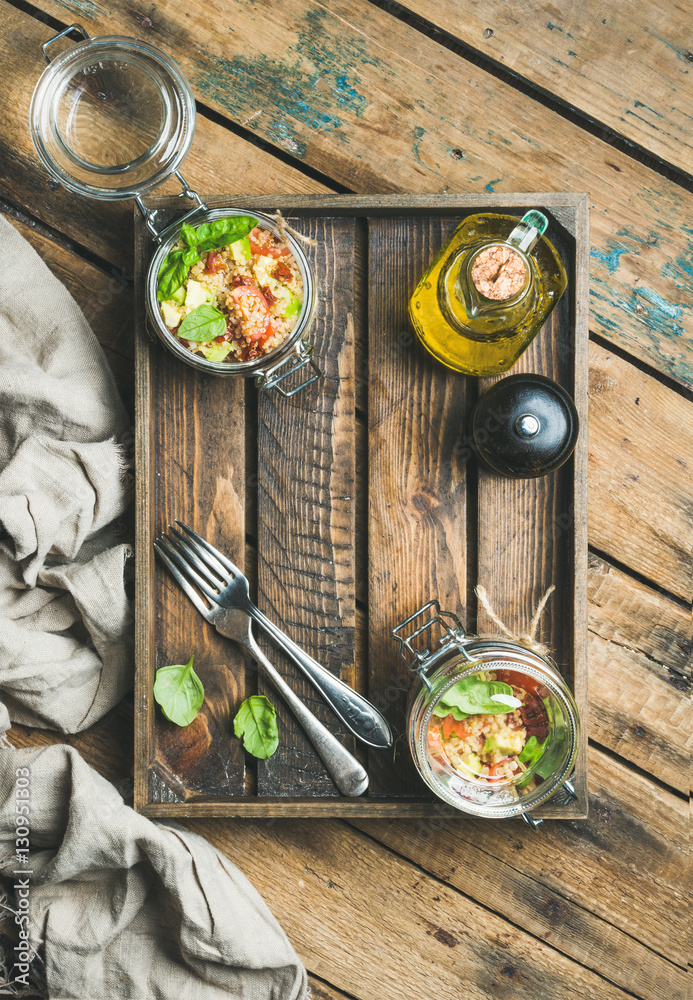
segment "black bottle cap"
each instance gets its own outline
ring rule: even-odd
[[[565,389],[547,377],[536,374],[517,374],[503,379],[492,386],[479,398],[472,413],[471,421],[472,437],[479,457],[494,471],[511,478],[532,478],[544,475],[560,467],[571,455],[575,447],[579,428],[577,412],[572,399]]]

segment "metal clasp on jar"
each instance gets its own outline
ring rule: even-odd
[[[474,659],[470,656],[465,647],[470,640],[466,638],[466,631],[455,613],[441,610],[438,600],[434,599],[426,603],[392,630],[391,635],[398,642],[400,655],[410,671],[417,674],[428,691],[432,692],[432,685],[427,675],[430,670],[443,656],[448,654],[448,645],[453,642],[469,663],[475,663]],[[439,640],[440,648],[434,652],[427,649],[420,651],[415,650],[412,645],[412,640],[434,625],[438,625],[444,631]],[[429,615],[420,625],[405,635],[404,630],[418,619]]]
[[[140,195],[135,195],[135,201],[144,219],[151,236],[158,242],[162,242],[185,222],[189,222],[207,210],[207,204],[203,202],[198,193],[189,186],[180,171],[177,169],[173,172],[181,184],[182,190],[177,197],[194,202],[194,207],[184,214],[165,226],[161,229],[157,229],[157,221],[159,213],[159,209],[148,209]]]
[[[555,793],[551,797],[551,805],[557,804],[560,806],[565,806],[570,802],[577,799],[578,797],[572,782],[574,775],[571,775]],[[522,816],[523,821],[533,829],[537,829],[539,825],[545,821],[541,818],[536,818],[531,815],[531,812],[524,812]]]
[[[275,388],[283,396],[287,398],[293,396],[321,377],[322,373],[312,356],[313,348],[303,340],[299,340],[294,352],[255,377],[255,383],[259,389],[264,390]],[[289,390],[279,384],[290,375],[307,366],[311,367],[314,374]]]

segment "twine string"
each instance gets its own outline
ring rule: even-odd
[[[540,619],[548,601],[556,586],[552,584],[546,591],[539,602],[530,623],[529,630],[523,634],[516,634],[501,620],[492,607],[486,588],[482,585],[475,586],[475,592],[482,606],[490,618],[499,629],[505,635],[512,641],[524,644],[534,651],[542,655],[547,655],[549,651],[548,647],[537,639],[536,635]]]
[[[268,217],[274,221],[278,228],[280,237],[285,240],[287,232],[292,234],[295,238],[306,244],[314,247],[317,246],[317,241],[311,237],[299,232],[288,223],[284,218],[280,210],[277,209],[274,213],[268,213]]]

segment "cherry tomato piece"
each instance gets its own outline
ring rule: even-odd
[[[255,227],[249,234],[251,250],[252,255],[257,256],[268,256],[277,259],[283,256],[290,254],[290,250],[284,246],[278,246],[274,241],[273,234]]]
[[[442,725],[442,735],[447,740],[453,733],[461,738],[465,738],[471,734],[465,720],[455,720],[454,715],[448,715],[444,717]]]
[[[245,285],[241,285],[232,289],[232,298],[240,310],[243,321],[243,334],[246,339],[252,341],[260,341],[267,331],[270,320],[268,305],[262,293],[258,288]]]

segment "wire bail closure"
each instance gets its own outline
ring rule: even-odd
[[[432,692],[432,686],[427,676],[427,672],[431,664],[433,653],[427,649],[417,652],[411,644],[412,640],[434,625],[438,624],[444,633],[439,642],[442,647],[452,642],[457,645],[461,653],[470,664],[475,662],[465,649],[465,645],[470,641],[462,624],[455,613],[441,610],[439,601],[435,599],[425,604],[391,631],[391,635],[399,643],[399,654],[411,672],[418,675],[428,692]],[[431,610],[436,612],[429,618],[407,635],[402,635],[404,628]]]
[[[176,169],[174,174],[181,184],[183,190],[179,193],[178,198],[186,198],[195,202],[195,207],[160,230],[156,226],[159,209],[148,209],[140,195],[135,195],[135,201],[143,216],[148,230],[156,242],[162,242],[169,234],[202,211],[206,210],[207,206],[202,200],[196,191],[190,188],[180,171]]]
[[[322,372],[313,358],[313,348],[303,340],[299,340],[294,354],[284,358],[266,371],[256,376],[255,383],[260,390],[267,390],[275,387],[277,392],[286,398],[290,398],[322,376]],[[291,389],[284,388],[280,383],[290,375],[306,367],[310,367],[309,377]]]

